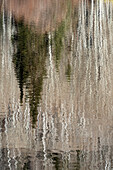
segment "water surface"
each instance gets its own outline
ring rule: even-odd
[[[59,0],[55,1],[49,0],[1,0],[0,3],[0,169],[23,170],[31,169],[32,170],[109,170],[113,169],[113,9],[112,2],[108,1],[95,1]]]

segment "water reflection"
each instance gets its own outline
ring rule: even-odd
[[[44,5],[44,1],[16,1],[1,1],[1,10],[0,19],[1,23],[0,34],[0,46],[1,50],[0,59],[0,145],[0,169],[9,169],[62,169],[113,169],[113,133],[112,135],[113,128],[112,111],[113,113],[113,90],[112,86],[113,82],[112,74],[113,70],[112,47],[113,43],[112,28],[113,23],[112,6],[112,2],[97,1],[94,3],[84,1],[55,1],[54,4],[49,0]],[[39,10],[36,9],[39,5]]]
[[[25,98],[29,97],[29,101],[31,114],[33,118],[33,124],[35,124],[37,117],[38,112],[37,107],[38,107],[41,96],[42,87],[43,83],[43,77],[46,76],[46,69],[45,67],[47,54],[48,52],[48,39],[47,34],[42,34],[44,35],[37,34],[31,30],[28,26],[25,26],[23,20],[18,21],[20,22],[15,23],[15,29],[16,29],[14,34],[12,37],[13,45],[16,46],[15,52],[13,57],[13,61],[15,69],[15,72],[19,83],[20,93],[21,91],[20,97],[20,101],[22,104],[23,96],[23,89],[25,85],[26,87],[28,95],[27,93],[25,97]]]
[[[69,0],[65,0],[59,1],[61,0],[54,1],[50,0],[44,1],[46,0],[31,0],[33,1],[27,0],[20,1],[18,0],[8,0],[5,6],[6,6],[6,9],[10,10],[18,21],[19,21],[20,18],[24,16],[25,22],[27,24],[38,26],[37,27],[38,32],[43,32],[53,30],[57,25],[59,23],[66,17],[67,10],[68,6],[67,7],[68,1]],[[57,20],[57,24],[56,22]]]

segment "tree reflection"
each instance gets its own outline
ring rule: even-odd
[[[63,48],[63,40],[65,33],[65,22],[63,21],[59,27],[58,28],[57,30],[56,28],[54,35],[55,49],[55,55],[56,67],[58,70],[58,66],[60,61],[62,48]]]
[[[14,34],[12,37],[12,41],[13,45],[15,48],[14,52],[13,61],[15,69],[16,76],[18,80],[20,91],[20,101],[21,105],[23,102],[24,94],[23,89],[24,91],[24,86],[27,90],[27,92],[25,95],[25,99],[29,98],[30,110],[30,111],[32,118],[33,125],[35,125],[37,118],[38,113],[38,109],[37,109],[40,103],[43,84],[43,79],[46,75],[46,67],[45,67],[47,55],[48,55],[48,46],[49,38],[48,34],[43,32],[44,33],[36,32],[32,25],[31,27],[29,24],[25,24],[24,16],[22,19],[22,16],[19,20],[15,19],[14,18],[15,25],[15,29],[16,29]],[[53,31],[53,35],[51,39],[52,51],[52,52],[55,57],[56,68],[58,69],[61,58],[61,53],[63,49],[63,40],[65,36],[66,30],[68,27],[70,20],[70,7],[71,7],[70,3],[67,4],[68,8],[66,18],[59,24],[55,31]],[[70,77],[71,66],[68,63],[68,67],[66,73],[67,77]]]
[[[20,91],[20,101],[22,104],[23,100],[23,90],[24,86],[26,87],[29,94],[28,94],[30,106],[30,110],[32,117],[33,125],[35,124],[37,117],[38,112],[37,109],[39,102],[41,98],[41,94],[43,82],[43,78],[46,74],[45,61],[46,61],[48,45],[48,37],[46,33],[42,35],[40,33],[40,35],[36,33],[32,30],[26,25],[24,25],[24,23],[22,19],[18,22],[16,22],[15,27],[16,25],[16,30],[14,35],[12,38],[13,45],[17,47],[16,48],[15,53],[13,57],[13,61],[17,78],[19,83]]]

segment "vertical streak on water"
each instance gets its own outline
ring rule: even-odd
[[[4,70],[4,66],[5,54],[5,34],[6,30],[5,25],[5,8],[4,10],[5,6],[4,8],[5,4],[4,5],[5,1],[6,0],[3,0],[2,5],[2,10],[3,8],[2,15],[2,26],[3,30],[2,37],[2,63],[1,68],[2,66],[1,73],[1,81],[2,81],[1,85],[1,89],[2,99],[4,95],[3,93],[4,89],[3,84]]]
[[[30,111],[29,104],[27,104],[27,112],[28,110],[27,115],[27,121],[26,119],[27,123],[26,128],[27,128],[29,132],[30,126]]]
[[[27,108],[27,104],[25,104],[24,116],[23,121],[24,119],[23,125],[24,123],[23,128],[24,126],[26,130],[27,117],[27,110],[28,112]]]
[[[95,16],[94,19],[94,49],[95,63],[95,90],[97,94],[98,88],[98,56],[99,58],[98,53],[98,41],[97,37],[99,36],[98,33],[98,0],[96,2]],[[98,115],[98,105],[94,106],[96,107],[95,119]],[[97,96],[96,94],[96,98],[97,100]]]
[[[50,76],[51,75],[52,86],[53,88],[53,68],[52,55],[52,49],[51,44],[52,38],[51,37],[51,33],[49,33],[48,37],[49,35],[49,54],[50,68],[51,72]]]
[[[110,19],[110,23],[109,26],[110,24],[109,29],[110,33],[109,34],[111,47],[110,45],[110,57],[111,55],[112,57],[113,51],[113,47],[112,49],[113,45],[113,33],[112,32],[113,28],[112,24],[113,26],[112,21],[113,17],[112,19],[113,13],[113,8],[110,2],[109,3],[110,17],[109,15]],[[110,58],[110,67],[113,68],[113,62],[112,58],[111,56]],[[112,71],[111,69],[110,75],[112,75]],[[112,82],[111,85],[110,89],[113,89],[112,88]],[[113,110],[113,106],[112,104],[111,110]],[[111,90],[111,91],[112,91],[113,90]]]
[[[17,112],[16,108],[13,107],[14,111],[13,112],[13,126],[15,129],[16,125],[15,127],[15,122],[16,110]]]
[[[78,59],[78,66],[79,64],[78,69],[78,74],[80,74],[81,59],[82,57],[82,46],[81,33],[82,35],[81,31],[82,21],[81,16],[82,18],[81,14],[82,16],[81,12],[82,14],[82,10],[79,4],[79,16],[78,29],[78,38],[77,49],[78,55],[77,53]],[[77,115],[81,114],[80,113],[80,102],[78,97],[77,101],[78,109],[77,113],[78,111]],[[80,75],[78,78],[78,83],[80,88]],[[82,3],[83,5],[83,0]]]
[[[74,99],[75,89],[73,88],[74,86],[74,77],[72,74],[72,78],[71,82],[72,81],[70,85],[71,90],[70,99],[70,103],[69,118],[67,114],[67,117],[68,130],[67,133],[68,131],[67,136],[68,150],[68,160],[70,163],[70,154],[71,156],[70,151],[70,146],[69,148],[71,141],[71,137],[73,140],[73,130],[72,126],[74,119],[75,121],[74,108]],[[73,28],[72,21],[71,23],[71,48],[70,57],[71,67],[73,68],[75,64],[74,63],[74,57],[73,59],[74,53],[74,40],[75,40]]]
[[[11,54],[12,56],[12,45],[11,40],[12,32],[11,28],[12,30],[11,25],[11,20],[12,16],[11,12],[9,12],[7,22],[8,27],[7,28],[7,34],[8,46],[8,50],[7,54],[8,58],[7,57],[8,63],[8,70],[11,71],[11,66],[12,58]]]
[[[101,25],[102,17],[102,2],[103,4],[102,0],[100,2],[100,7],[99,5],[100,9],[100,26],[99,24],[100,30],[100,50],[102,46],[102,23]]]
[[[62,125],[61,134],[61,138],[62,144],[64,147],[64,117],[63,108],[63,104],[61,102],[61,119]],[[63,148],[63,147],[62,146],[62,148]]]
[[[13,148],[13,159],[15,163],[14,164],[14,169],[16,170],[17,168],[17,164],[18,162],[16,158],[15,152],[15,148]]]
[[[5,123],[5,127],[6,141],[6,146],[7,150],[8,164],[10,170],[11,170],[11,165],[10,160],[11,162],[10,153],[9,144],[8,131],[8,119],[7,114],[6,112]]]
[[[52,54],[52,49],[51,45],[52,37],[51,32],[48,33],[49,45],[49,50],[48,48],[49,52],[49,70],[50,74],[49,72],[50,77],[49,77],[51,81],[51,84],[50,83],[49,87],[50,94],[53,94],[54,93],[53,89],[54,85],[53,82],[54,84],[53,80],[54,82],[53,77],[53,67]],[[49,111],[51,115],[50,117],[51,118],[50,121],[52,125],[54,124],[51,116],[52,116],[52,101],[50,96],[50,104],[49,102],[50,107],[50,111]],[[51,89],[51,92],[50,90]],[[51,85],[51,87],[50,86]]]
[[[78,31],[77,29],[78,38],[77,51],[78,60],[79,64],[78,62],[79,66],[79,68],[80,70],[81,60],[81,53],[82,49],[81,40],[81,24],[82,26],[81,21],[82,23],[81,18],[81,8],[79,8],[79,12],[78,19],[79,17],[78,26]],[[82,4],[83,2],[83,0],[82,0]],[[80,5],[79,4],[79,6],[80,6]],[[79,70],[78,70],[78,71],[79,71]]]
[[[22,156],[20,148],[17,148],[17,152],[18,152],[17,156],[18,158],[18,162],[23,162],[21,160]]]
[[[73,139],[73,132],[72,123],[73,125],[72,119],[74,121],[75,120],[74,111],[74,99],[75,89],[73,88],[74,86],[75,81],[74,83],[74,77],[72,77],[71,90],[71,94],[70,98],[71,106],[70,105],[71,108],[70,109],[68,121],[69,135],[69,137],[71,132],[71,136]],[[71,33],[72,31],[71,38],[72,36],[71,43],[71,55],[70,53],[71,61],[71,66],[73,69],[74,64],[75,66],[74,61],[74,57],[73,59],[74,53],[74,39],[75,41],[74,33],[72,25],[72,22],[71,24]],[[70,151],[69,153],[69,162],[70,160]]]
[[[84,11],[85,7],[84,9],[85,3],[86,2],[82,1],[82,14],[81,12],[82,16],[81,14],[82,20],[82,24],[81,31],[83,39],[83,43],[82,41],[83,45],[83,49],[87,48],[86,47],[86,40],[85,27],[85,18],[84,13],[85,15],[85,9]]]
[[[13,112],[13,116],[12,114],[13,123],[12,121],[13,125],[13,132],[15,135],[16,127],[17,129],[16,124],[16,120],[15,122],[16,118],[15,117],[17,109],[16,106],[14,109],[14,105],[13,103],[13,107],[12,107],[14,111]],[[15,146],[13,146],[13,154],[14,166],[15,170],[17,169],[17,163],[18,163],[16,159],[15,150]]]
[[[51,42],[52,40],[52,36],[50,32],[49,34],[49,56],[50,70],[51,84],[51,88],[50,86],[51,89],[50,94],[54,95],[54,75],[53,73],[54,69],[53,71],[54,67],[53,65],[52,50]],[[55,141],[56,131],[54,123],[54,119],[52,113],[53,115],[52,110],[53,105],[52,107],[53,104],[52,97],[50,97],[50,115],[51,113],[50,119],[52,131],[52,138],[53,148],[55,145]]]
[[[5,56],[5,47],[4,49],[5,45],[5,35],[6,31],[5,24],[5,0],[3,0],[3,19],[2,17],[3,23],[2,22],[3,26],[3,31],[2,44],[3,42],[2,47],[2,66],[4,69]]]
[[[48,102],[47,98],[47,94],[48,88],[46,85],[45,103],[45,113],[44,111],[42,116],[43,118],[43,135],[42,139],[43,147],[44,158],[44,162],[45,170],[47,169],[47,153],[46,142],[47,138],[46,140],[47,131],[48,127],[47,128],[48,119],[48,104],[47,100]],[[50,68],[48,74],[50,74],[50,77],[48,78],[52,79],[52,84],[53,86],[52,71],[52,58],[51,43],[51,36],[49,32],[48,36],[49,42],[49,56]],[[49,104],[51,105],[51,100]],[[50,112],[51,112],[51,108],[49,111]]]
[[[92,57],[93,59],[92,53],[93,39],[93,30],[94,16],[94,1],[92,0],[91,12],[90,19],[90,24],[89,39],[89,78],[90,92],[90,102],[92,99],[92,85],[91,78],[92,64]],[[91,105],[90,106],[91,108]]]
[[[65,125],[66,139],[66,143],[67,149],[66,147],[66,152],[69,152],[69,137],[68,124],[68,117],[66,109],[65,112],[65,118],[66,116],[65,121]]]
[[[99,1],[97,0],[95,12],[95,31],[94,29],[95,33],[95,50],[94,48],[95,54],[94,52],[95,58],[95,63],[96,61],[95,66],[95,74],[96,78],[95,76],[96,86],[96,100],[98,100],[98,79],[99,81],[98,74],[98,64],[99,60],[98,62],[99,58]],[[96,108],[96,112],[95,116],[97,119],[98,115],[98,112],[99,108],[97,103]]]
[[[2,157],[2,128],[0,128],[0,161]]]
[[[85,53],[86,56],[87,41],[86,38],[87,34],[86,29],[86,0],[84,3],[84,10],[85,8],[84,15],[84,26],[83,24],[84,32],[84,36],[83,40],[85,43],[85,47],[84,45],[85,50],[84,54]],[[82,119],[82,125],[84,129],[85,127],[85,114],[84,116],[85,110],[85,102],[83,104],[83,108]],[[84,96],[83,94],[84,102],[85,100],[85,96],[86,94],[84,89]],[[86,89],[86,87],[83,88]],[[86,66],[85,65],[85,67],[86,67]],[[86,83],[85,84],[86,86]]]
[[[52,50],[51,42],[52,40],[52,36],[50,32],[49,35],[49,56],[50,70],[51,85],[51,89],[50,94],[52,94],[54,97],[54,75],[53,73],[54,69],[53,71],[54,67],[53,65]],[[53,148],[55,145],[55,141],[56,131],[54,123],[54,119],[52,113],[53,115],[52,111],[53,103],[51,95],[50,98],[50,111],[49,111],[51,115],[50,116],[50,120],[52,131],[52,136]]]
[[[5,69],[4,71],[5,63],[5,58],[7,54],[6,53],[6,49],[5,48],[7,44],[6,43],[6,30],[5,15],[5,0],[3,0],[3,18],[2,19],[3,21],[2,25],[3,23],[3,28],[2,43],[2,81],[4,78],[4,76],[5,72],[4,74]],[[10,160],[11,160],[10,155],[9,143],[8,132],[8,120],[7,113],[6,113],[5,122],[5,129],[6,141],[7,155],[8,159],[8,163],[9,169],[11,169],[11,165]],[[4,91],[2,87],[2,92],[4,92]],[[6,105],[5,110],[8,110],[6,108],[7,106]],[[6,112],[7,112],[8,111],[4,111]],[[3,83],[2,84],[3,86]]]
[[[86,27],[85,22],[85,12],[86,14],[85,9],[85,5],[86,5],[84,1],[82,1],[82,9],[81,14],[82,18],[81,21],[81,36],[82,42],[81,40],[80,46],[82,46],[82,50],[80,55],[81,61],[80,68],[79,69],[79,73],[81,76],[82,68],[83,66],[84,68],[83,62],[85,59],[84,53],[85,55],[87,50],[86,47],[87,47],[86,40],[86,32],[85,25]],[[82,100],[80,98],[79,100],[79,114],[80,124],[83,128],[84,124],[84,110],[85,104],[84,102],[81,109],[81,104]],[[79,83],[81,87],[81,80],[79,80]]]
[[[46,119],[47,113],[48,112],[43,112],[43,135],[42,139],[43,145],[44,159],[44,165],[46,170],[47,158],[46,145],[46,141],[47,127],[47,123],[46,125],[47,121]]]

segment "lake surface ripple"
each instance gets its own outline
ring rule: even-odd
[[[113,1],[109,1],[97,0],[17,0],[0,0],[0,170],[91,170],[113,170]]]

